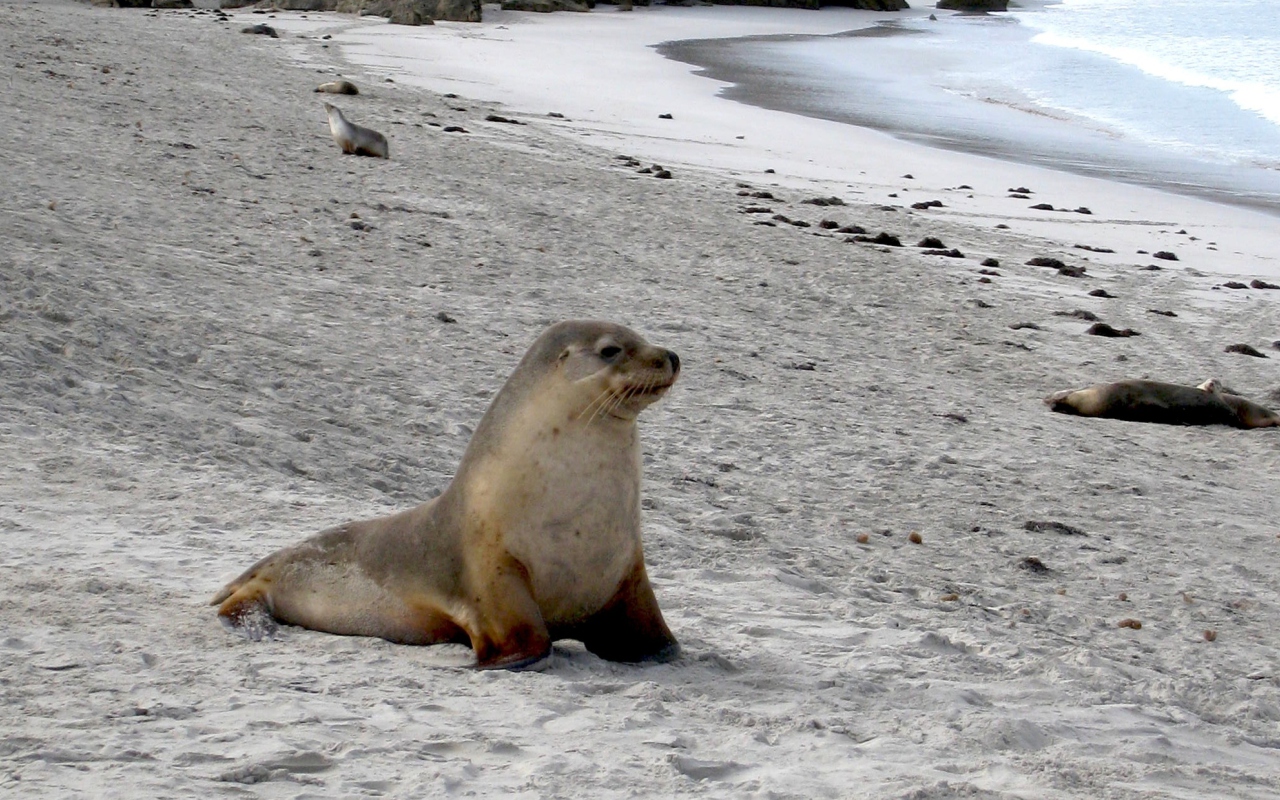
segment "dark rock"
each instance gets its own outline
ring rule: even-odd
[[[1073,246],[1074,248],[1097,253],[1113,253],[1115,252],[1112,248],[1097,247],[1086,245],[1077,244]]]
[[[1092,211],[1089,208],[1081,206],[1074,210],[1076,211],[1074,212],[1086,215],[1092,215]]]
[[[858,225],[847,225],[836,230],[839,233],[857,235],[866,233],[866,229]]]
[[[932,255],[943,256],[953,258],[963,258],[965,257],[963,253],[957,249],[953,248],[951,249],[932,249],[923,251],[925,255]]]
[[[1011,330],[1018,330],[1027,329],[1041,331],[1044,329],[1040,326],[1031,322],[1021,322],[1017,323],[1014,323],[1009,326]]]
[[[193,8],[193,4],[191,0],[152,0],[151,7],[157,9],[188,9]]]
[[[999,267],[999,261],[994,258],[986,258],[981,262],[981,266],[986,267]]]
[[[1088,321],[1099,321],[1097,315],[1092,312],[1082,309],[1076,309],[1069,312],[1063,311],[1053,312],[1057,316],[1065,316]]]
[[[470,133],[466,129],[460,126],[452,125],[451,126],[447,126],[442,129],[445,132]]]
[[[1223,288],[1234,289],[1245,289],[1250,288],[1246,284],[1236,281],[1229,281],[1222,284]]]
[[[1255,279],[1250,282],[1250,288],[1265,290],[1275,290],[1280,289],[1280,285],[1270,283],[1257,279]]]
[[[833,220],[828,219],[824,219],[819,222],[819,227],[826,230],[834,230],[840,227],[839,223]]]
[[[747,207],[741,210],[741,213],[747,214],[768,213],[772,213],[772,209],[767,207],[751,206],[752,207]]]
[[[1139,333],[1129,328],[1121,329],[1117,329],[1111,326],[1106,323],[1098,322],[1089,327],[1085,332],[1086,334],[1111,338],[1123,338],[1141,335]]]
[[[1081,266],[1064,266],[1058,269],[1058,274],[1068,277],[1079,278],[1084,277],[1086,272],[1086,268]]]
[[[1011,193],[1026,194],[1033,194],[1034,192],[1028,188],[1024,187],[1020,187],[1016,188],[1011,188],[1006,191]]]
[[[979,269],[978,274],[1000,277],[1001,273],[991,269]]]
[[[1166,310],[1148,309],[1146,313],[1150,313],[1168,317],[1177,317],[1178,315],[1174,312]]]
[[[903,247],[900,239],[896,236],[886,232],[882,232],[869,240],[872,243],[896,247]]]
[[[1145,266],[1139,268],[1140,271],[1160,271],[1163,269],[1157,265],[1152,264]]]
[[[1045,203],[1041,203],[1030,206],[1031,209],[1038,210],[1046,210],[1051,211],[1056,209],[1050,204]]]
[[[1037,266],[1059,269],[1066,267],[1066,264],[1059,259],[1050,257],[1035,257],[1026,262],[1026,265]]]
[[[271,38],[279,38],[278,32],[270,26],[265,24],[255,24],[242,29],[241,33],[252,34],[265,35]]]
[[[1091,296],[1103,298],[1115,298],[1116,296],[1111,294],[1104,289],[1099,288],[1092,290],[1088,293]]]
[[[1157,251],[1151,255],[1155,258],[1163,260],[1175,261],[1179,260],[1175,253],[1167,251]]]
[[[945,248],[945,244],[941,240],[936,237],[928,236],[919,241],[916,246],[922,248]]]
[[[778,200],[770,191],[755,191],[750,193],[750,196],[759,199],[765,199]]]
[[[944,207],[944,204],[938,200],[932,200],[928,201],[923,201],[912,204],[911,208],[918,210],[923,210],[935,207]]]
[[[668,120],[673,119],[673,115],[669,113],[658,114],[658,119],[666,119]]]
[[[444,311],[439,311],[435,316],[436,319],[441,322],[447,324],[453,324],[457,322],[456,318]]]
[[[1050,568],[1045,565],[1039,558],[1033,556],[1029,556],[1022,559],[1018,564],[1019,568],[1038,574],[1042,574],[1050,572]]]
[[[653,173],[655,178],[662,179],[672,179],[672,173],[668,170],[664,169],[660,169]]]
[[[495,114],[489,114],[485,117],[485,121],[500,123],[519,125],[523,125],[527,123],[514,119],[508,118]]]
[[[1227,346],[1223,352],[1235,353],[1262,358],[1269,358],[1267,356],[1248,344],[1240,343]]]
[[[803,204],[809,204],[819,206],[844,206],[845,202],[841,198],[832,196],[824,198],[820,197],[812,198],[800,201]]]

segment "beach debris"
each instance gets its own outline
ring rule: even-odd
[[[1249,284],[1251,288],[1265,290],[1276,290],[1280,289],[1280,285],[1273,284],[1268,282],[1257,279],[1253,279]]]
[[[927,201],[921,201],[912,204],[911,208],[918,210],[923,210],[936,207],[944,207],[944,204],[938,200],[931,200]]]
[[[855,541],[859,544],[869,544],[869,535],[865,533],[857,534]]]
[[[1137,336],[1141,334],[1129,328],[1121,329],[1117,329],[1106,323],[1098,322],[1089,327],[1085,332],[1085,334],[1110,338],[1123,338]]]
[[[1155,314],[1168,317],[1176,317],[1178,316],[1175,312],[1166,310],[1152,309],[1147,309],[1147,313]]]
[[[928,236],[919,241],[916,246],[920,248],[945,248],[945,245],[938,237]]]
[[[359,91],[355,84],[345,80],[326,82],[317,87],[314,91],[318,93],[325,93],[349,95],[358,95]]]
[[[1018,564],[1018,568],[1039,574],[1051,572],[1050,568],[1045,565],[1041,559],[1033,556],[1026,556]]]
[[[1158,251],[1152,254],[1152,256],[1157,259],[1173,261],[1179,261],[1177,255],[1169,251]]]
[[[751,224],[773,227],[777,226],[775,222],[767,220],[756,220]]]
[[[908,541],[912,543],[917,545],[922,544],[923,541],[921,536],[918,532],[912,531],[908,537]]]
[[[1235,289],[1245,289],[1250,288],[1246,284],[1236,281],[1229,281],[1222,284],[1222,288]]]
[[[1154,264],[1150,264],[1139,268],[1140,271],[1161,271],[1162,267]]]
[[[1128,628],[1134,630],[1139,630],[1142,628],[1142,624],[1139,620],[1131,618],[1127,618],[1117,622],[1117,627]]]
[[[971,301],[975,307],[980,308],[987,309],[994,308],[995,306],[979,298],[976,298]]]
[[[925,255],[933,255],[954,258],[965,258],[963,252],[955,248],[949,249],[931,249],[923,251]]]
[[[461,126],[454,125],[450,125],[443,128],[443,132],[458,133],[469,133],[469,131]]]
[[[669,113],[658,114],[658,119],[666,119],[668,120],[673,119],[673,115]]]
[[[901,247],[903,246],[900,240],[897,236],[882,231],[874,237],[862,235],[855,235],[845,241],[877,244],[895,247]]]
[[[1080,529],[1062,522],[1049,520],[1029,520],[1023,524],[1023,529],[1027,531],[1041,533],[1045,532],[1054,533],[1071,536],[1087,536],[1087,533]]]
[[[1041,203],[1030,206],[1031,209],[1036,210],[1043,210],[1052,211],[1056,209],[1050,204],[1045,203]]]
[[[499,123],[518,125],[525,125],[526,123],[515,119],[504,117],[500,115],[491,113],[485,116],[485,121]]]
[[[848,234],[852,235],[863,234],[867,232],[864,228],[856,224],[852,224],[837,229],[836,233]]]
[[[1122,602],[1128,602],[1128,597],[1126,592],[1121,592],[1117,595],[1117,599]]]
[[[267,35],[271,38],[279,38],[278,32],[272,27],[262,23],[244,27],[241,32],[247,34]]]
[[[962,424],[967,424],[969,421],[968,417],[964,414],[957,412],[947,412],[934,415],[942,418],[949,419]]]
[[[1244,343],[1237,343],[1226,346],[1223,351],[1230,353],[1237,353],[1250,356],[1262,358],[1267,358],[1269,357],[1250,345]]]
[[[1115,253],[1115,250],[1110,248],[1090,246],[1088,245],[1076,244],[1072,246],[1077,249],[1098,253]]]
[[[566,119],[565,115],[559,112],[548,112],[546,115],[547,117],[557,119]]]
[[[1058,269],[1058,274],[1068,277],[1079,278],[1084,277],[1086,272],[1086,268],[1082,266],[1064,266]]]
[[[1037,324],[1032,322],[1019,322],[1008,325],[1011,330],[1018,330],[1027,329],[1041,331],[1044,329]]]
[[[792,225],[798,227],[811,227],[809,222],[801,220],[794,220],[781,214],[776,214],[771,218],[776,221]]]
[[[1087,321],[1095,322],[1099,320],[1098,316],[1092,312],[1082,309],[1076,309],[1070,312],[1062,311],[1052,312],[1057,316],[1067,316]]]
[[[1203,633],[1203,637],[1205,641],[1210,642],[1216,641],[1217,635],[1216,630],[1210,629],[1206,629]]]
[[[443,310],[436,313],[435,318],[439,321],[446,324],[453,324],[457,323],[457,319]]]
[[[1067,265],[1059,259],[1050,257],[1036,257],[1027,261],[1025,265],[1046,267],[1056,269],[1061,269]]]
[[[1106,298],[1110,298],[1114,299],[1116,296],[1111,294],[1105,289],[1098,288],[1090,291],[1088,294],[1093,297]]]
[[[1019,187],[1017,188],[1012,188],[1006,190],[1011,193],[1030,195],[1035,193],[1030,189],[1025,187]]]
[[[1001,277],[1001,273],[991,269],[979,269],[978,273],[985,276],[990,276]]]
[[[768,207],[758,206],[749,206],[740,210],[740,213],[747,214],[773,213],[772,209]]]
[[[1075,213],[1087,215],[1092,215],[1093,212],[1087,207],[1082,206],[1075,209]]]

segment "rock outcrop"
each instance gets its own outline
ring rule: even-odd
[[[987,12],[991,11],[1002,12],[1008,10],[1008,0],[937,0],[936,8],[942,10],[953,10],[965,12]]]

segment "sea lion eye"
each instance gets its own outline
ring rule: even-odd
[[[607,360],[612,360],[618,356],[622,351],[620,347],[612,345],[610,345],[601,349],[599,354],[602,359]]]

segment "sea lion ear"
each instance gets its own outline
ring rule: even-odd
[[[557,359],[558,362],[563,362],[569,358],[571,354],[571,350],[569,348],[565,348],[560,354]]]

